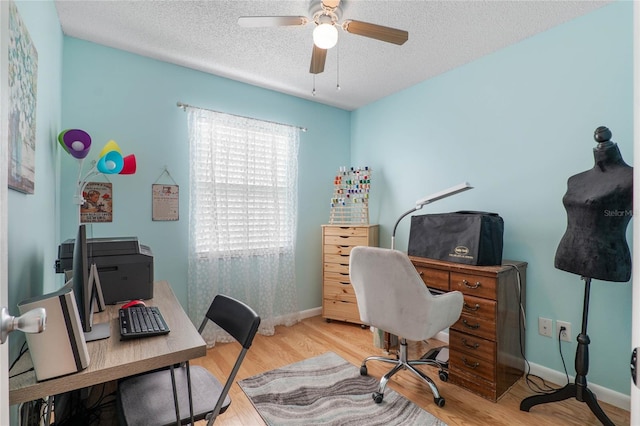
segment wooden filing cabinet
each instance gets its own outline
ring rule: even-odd
[[[355,293],[350,282],[349,273],[349,257],[352,248],[356,246],[378,246],[378,225],[357,225],[322,225],[323,298],[322,309],[322,315],[327,321],[337,320],[361,324]]]
[[[474,266],[410,256],[413,263],[427,286],[433,290],[447,291],[460,290],[464,296],[464,303],[460,319],[449,329],[449,381],[494,402],[498,400],[524,373],[525,365],[523,356],[524,348],[523,312],[520,312],[520,305],[524,310],[525,302],[526,274],[527,263],[518,261],[504,261],[502,266]]]

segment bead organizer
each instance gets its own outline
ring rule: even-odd
[[[371,170],[368,166],[362,167],[352,167],[348,168],[342,165],[334,178],[334,192],[331,201],[330,224],[348,223],[367,224],[369,223],[368,205],[371,181]]]

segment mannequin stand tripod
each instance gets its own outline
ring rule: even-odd
[[[604,426],[614,426],[614,424],[607,416],[599,405],[595,395],[587,386],[587,376],[589,365],[589,356],[588,347],[590,340],[587,334],[588,310],[591,278],[582,277],[585,281],[585,289],[581,333],[577,336],[578,346],[576,352],[575,363],[576,375],[574,384],[568,384],[562,388],[551,393],[547,394],[531,396],[521,401],[520,410],[528,412],[533,406],[549,402],[556,402],[575,397],[578,401],[586,403],[593,413],[600,421]]]

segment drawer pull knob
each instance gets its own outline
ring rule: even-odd
[[[479,362],[476,362],[472,363],[468,362],[466,358],[463,357],[463,362],[465,365],[466,366],[473,369],[477,368],[479,366]]]
[[[466,287],[471,289],[475,289],[481,286],[481,282],[477,281],[476,283],[472,285],[465,279],[462,282]]]
[[[340,282],[342,281],[338,282],[343,285],[350,285],[350,282]]]
[[[348,268],[349,264],[339,264],[342,266],[347,266]]]
[[[349,273],[338,273],[341,275],[345,276],[349,276]]]
[[[420,276],[423,276],[424,274],[423,270],[422,272],[421,270],[419,273]]]
[[[473,349],[478,349],[479,345],[478,343],[474,343],[473,345],[469,344],[465,338],[462,338],[461,340],[463,345],[468,348]]]
[[[474,330],[479,328],[480,326],[479,322],[474,325],[468,323],[466,319],[463,319],[463,323],[467,328],[474,329]]]
[[[475,304],[475,306],[468,305],[465,301],[464,306],[464,308],[470,311],[477,311],[480,307],[480,305],[479,304]]]

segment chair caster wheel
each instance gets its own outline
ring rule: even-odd
[[[375,403],[381,403],[383,400],[384,395],[382,393],[376,392],[372,394],[372,397]]]
[[[368,374],[368,370],[365,364],[360,367],[360,374],[363,376],[367,376]]]
[[[437,398],[434,398],[434,401],[438,407],[444,407],[445,403],[445,399],[441,397]]]
[[[439,377],[441,381],[446,382],[448,381],[448,373],[444,371],[440,371],[439,373]]]

